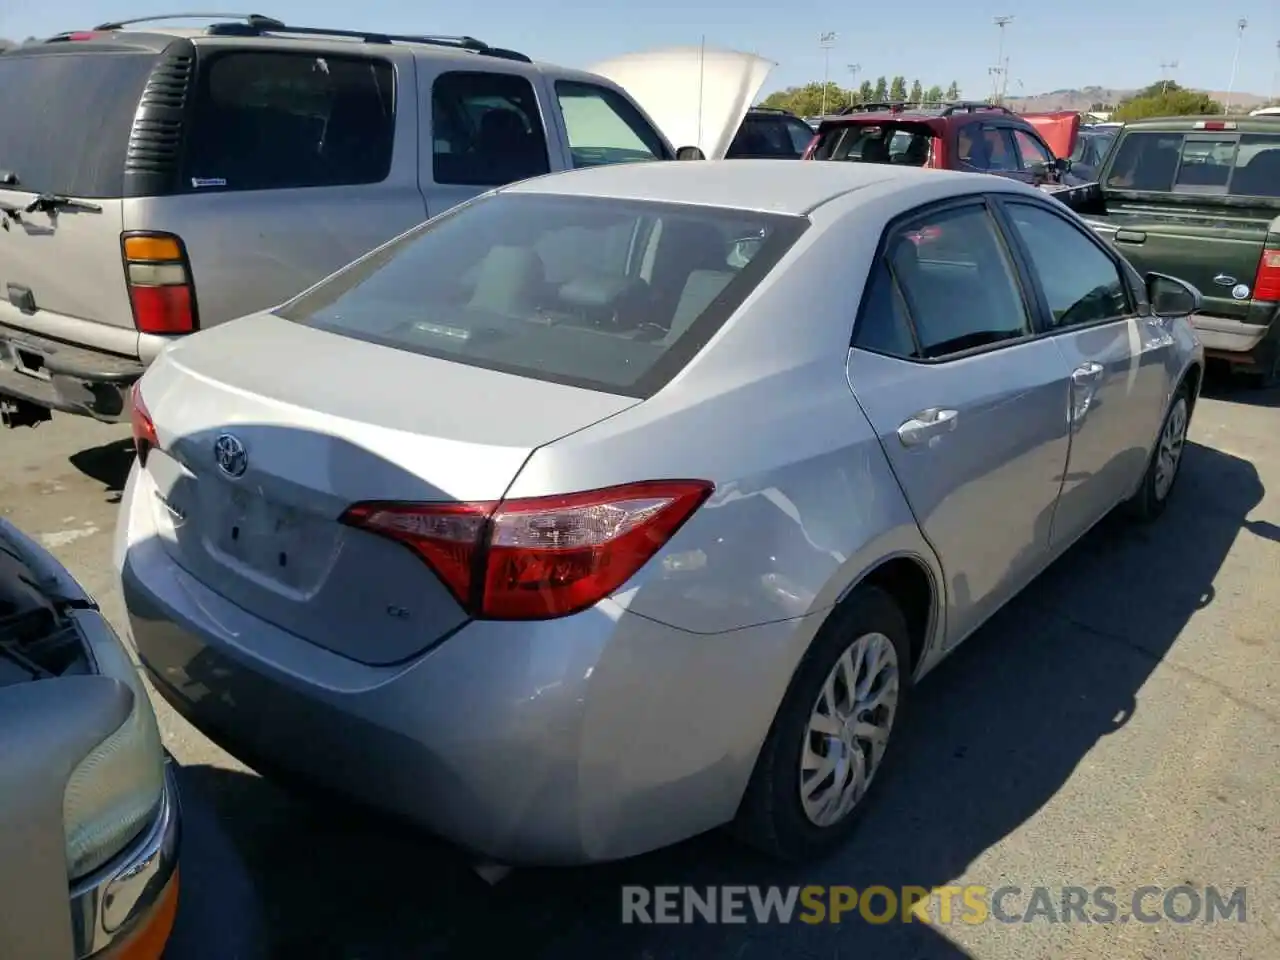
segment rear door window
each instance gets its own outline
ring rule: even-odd
[[[487,186],[501,185],[548,173],[550,169],[546,137],[540,109],[532,86],[523,76],[489,71],[455,71],[441,74],[433,83],[432,94],[433,176],[436,183]]]
[[[236,52],[211,55],[198,72],[194,117],[187,148],[186,179],[191,189],[263,190],[376,183],[385,179],[390,169],[395,131],[395,72],[388,62],[369,58],[277,52]]]
[[[363,259],[276,311],[282,317],[354,338],[479,367],[630,396],[649,397],[684,366],[761,281],[809,224],[805,218],[748,211],[611,199],[502,192],[487,196],[435,219]]]
[[[565,127],[574,168],[595,166],[613,163],[671,159],[662,138],[630,101],[612,89],[589,83],[574,81],[557,81],[555,88]]]
[[[0,90],[4,95],[0,113],[0,170],[17,177],[16,189],[37,193],[52,193],[84,198],[118,198],[122,195],[127,147],[141,94],[157,58],[152,54],[85,52],[77,53],[6,54],[0,57]]]

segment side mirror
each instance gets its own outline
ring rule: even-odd
[[[1055,168],[1052,162],[1037,161],[1028,165],[1027,169],[1036,179],[1047,179],[1052,176]]]
[[[1073,166],[1073,160],[1069,157],[1055,159],[1055,166],[1058,173],[1063,174],[1069,173]]]
[[[676,159],[681,161],[696,160],[706,160],[705,155],[699,147],[695,146],[685,146],[678,149],[676,155]]]
[[[1145,275],[1145,283],[1148,301],[1153,315],[1160,318],[1179,318],[1188,316],[1199,311],[1202,305],[1202,295],[1195,287],[1177,278],[1160,273],[1150,272]]]

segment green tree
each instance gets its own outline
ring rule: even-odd
[[[864,80],[860,85],[858,92],[858,102],[863,103],[868,103],[874,101],[874,87],[870,80]]]
[[[884,102],[888,97],[888,83],[886,77],[882,76],[877,78],[874,88],[872,100],[876,102]]]
[[[1171,81],[1167,82],[1161,81],[1135,92],[1132,96],[1120,101],[1112,113],[1112,119],[1127,122],[1147,118],[1163,116],[1189,116],[1221,114],[1224,107],[1205,93],[1186,89]]]
[[[953,81],[946,90],[945,97],[946,100],[958,100],[960,97],[960,90],[957,82]]]
[[[918,79],[913,81],[907,99],[912,102],[917,103],[924,101],[924,95],[921,82]]]
[[[907,90],[905,77],[901,76],[895,76],[892,80],[888,92],[888,99],[891,101],[903,101],[907,99]]]
[[[936,103],[944,100],[944,91],[939,85],[933,85],[924,94],[924,98],[925,102]]]

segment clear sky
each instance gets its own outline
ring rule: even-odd
[[[328,0],[64,0],[0,3],[0,35],[16,39],[87,27],[107,19],[184,9],[247,8],[297,24],[474,35],[492,44],[517,48],[536,58],[577,67],[623,53],[664,45],[700,43],[757,52],[777,62],[764,91],[824,78],[824,57],[817,38],[825,30],[839,34],[829,56],[831,80],[848,86],[851,63],[862,66],[858,80],[899,73],[928,85],[958,82],[964,96],[982,97],[991,89],[988,68],[997,60],[998,32],[991,19],[998,14],[1016,17],[1005,31],[1011,96],[1093,84],[1119,88],[1143,86],[1161,78],[1161,62],[1179,62],[1171,77],[1186,86],[1225,91],[1230,79],[1238,18],[1247,18],[1235,90],[1266,96],[1276,88],[1280,54],[1280,4],[1273,0],[1071,0],[1054,4],[1024,0],[914,0],[873,4],[839,3],[832,0],[647,0],[487,0],[481,3],[413,3],[408,0],[369,0],[368,5]]]

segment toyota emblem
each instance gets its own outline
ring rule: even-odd
[[[226,475],[234,478],[242,476],[247,470],[247,452],[243,443],[233,435],[224,433],[218,436],[214,444],[214,458],[220,470]]]

